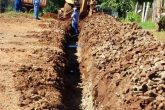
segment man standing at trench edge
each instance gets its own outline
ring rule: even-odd
[[[74,34],[74,36],[77,36],[79,34],[78,27],[79,17],[79,13],[76,7],[74,7],[73,10],[73,12],[71,16],[72,20],[71,25],[72,23],[72,27]]]
[[[39,14],[39,10],[40,0],[33,0],[34,10],[34,18],[38,20],[39,20],[39,16],[38,18]]]

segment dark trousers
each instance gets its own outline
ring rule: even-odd
[[[15,2],[15,8],[16,12],[19,12],[21,9],[21,2]]]
[[[38,19],[39,13],[39,4],[34,4],[34,16],[37,20]]]
[[[74,22],[72,22],[72,27],[74,34],[78,34],[79,33],[78,30],[78,23]]]

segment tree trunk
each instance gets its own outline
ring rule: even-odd
[[[147,20],[149,9],[150,2],[147,2],[147,5],[144,18],[144,22]]]
[[[162,5],[163,7],[162,2],[163,4],[162,0],[155,0],[155,8],[154,6],[155,10],[155,13],[154,17],[155,15],[154,19],[155,17],[154,21],[159,22],[160,20],[161,15],[162,11]]]
[[[142,17],[141,21],[144,22],[145,9],[145,4],[147,3],[143,2],[143,8],[142,13]]]

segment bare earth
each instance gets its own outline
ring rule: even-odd
[[[37,39],[35,38],[30,38],[24,37],[31,32],[36,31],[41,31],[41,29],[38,25],[40,22],[28,19],[25,20],[21,19],[10,20],[7,18],[2,18],[1,16],[0,21],[0,56],[1,54],[0,61],[0,98],[1,96],[0,105],[0,109],[3,110],[18,110],[20,109],[18,105],[19,104],[19,100],[20,94],[15,90],[13,76],[13,71],[15,71],[19,65],[24,64],[22,63],[28,62],[28,55],[30,55],[31,54],[29,50],[35,45],[36,45]]]
[[[14,83],[13,74],[14,76],[14,71],[17,71],[18,67],[23,64],[29,63],[29,59],[28,59],[31,54],[31,50],[38,47],[38,48],[42,45],[37,44],[38,39],[36,38],[29,38],[25,36],[33,33],[34,32],[39,32],[43,30],[39,25],[42,22],[40,21],[36,21],[29,18],[21,17],[12,19],[12,20],[4,16],[0,16],[0,56],[1,54],[0,60],[1,64],[0,62],[0,110],[19,110],[20,108],[18,104],[19,104],[19,99],[20,95],[18,91],[15,90]]]

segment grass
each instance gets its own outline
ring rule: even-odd
[[[17,17],[21,14],[19,13],[14,12],[16,11],[10,11],[3,13],[9,17]]]
[[[155,23],[150,20],[148,21],[139,23],[139,26],[143,27],[141,28],[143,29],[152,33],[153,33],[154,37],[161,41],[165,41],[165,31],[158,32],[157,29],[158,28],[156,23]]]
[[[0,16],[5,16],[9,18],[16,18],[20,16],[26,16],[32,18],[33,17],[33,13],[25,13],[12,11],[7,11],[7,12],[0,14]]]
[[[158,39],[162,41],[165,41],[165,31],[158,32],[154,30],[148,30],[153,33],[154,36]]]
[[[151,21],[147,21],[145,22],[140,22],[139,25],[144,29],[156,29],[156,27],[157,27],[155,23]]]

